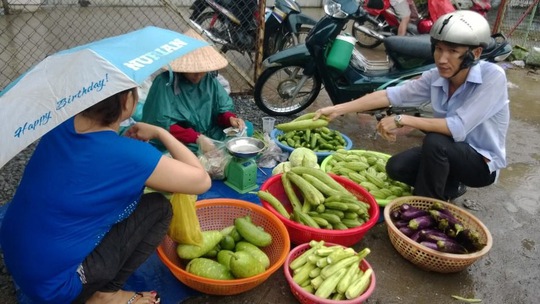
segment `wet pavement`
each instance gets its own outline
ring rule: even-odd
[[[489,229],[493,238],[493,246],[489,253],[464,271],[450,274],[441,274],[422,270],[402,257],[390,243],[385,223],[379,223],[358,243],[352,247],[358,250],[368,246],[372,253],[366,258],[375,270],[377,282],[375,291],[366,303],[400,303],[431,304],[460,303],[452,295],[468,298],[481,299],[482,303],[499,304],[513,304],[538,303],[539,294],[538,285],[540,277],[540,258],[539,254],[540,236],[538,232],[539,198],[540,170],[538,166],[540,158],[540,138],[538,134],[540,126],[540,102],[536,97],[540,92],[540,75],[532,69],[508,68],[508,74],[512,116],[507,143],[508,167],[502,171],[497,183],[488,187],[476,189],[470,188],[461,201],[474,201],[478,210],[466,209],[482,221]],[[332,123],[332,127],[344,132],[353,140],[355,149],[374,150],[392,154],[420,143],[423,135],[417,131],[404,129],[395,143],[390,143],[380,138],[373,140],[375,120],[366,114],[358,116],[350,114]],[[248,292],[233,296],[213,296],[205,295],[186,300],[185,304],[206,303],[296,303],[281,269],[263,284]],[[322,93],[316,103],[307,112],[331,102]],[[456,203],[463,208],[462,203]]]

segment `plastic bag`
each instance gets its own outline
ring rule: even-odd
[[[221,180],[225,178],[225,171],[227,166],[229,162],[232,157],[226,150],[225,146],[223,142],[213,140],[215,149],[205,152],[199,156],[199,160],[212,179],[217,180]],[[203,151],[200,148],[199,151]]]
[[[177,193],[173,193],[170,200],[172,206],[173,214],[172,220],[168,230],[168,236],[174,241],[180,244],[185,244],[200,245],[202,242],[202,233],[196,212],[195,205],[197,199],[197,195],[192,195]]]
[[[279,163],[286,161],[288,158],[288,153],[284,153],[280,147],[272,140],[270,138],[268,134],[264,134],[264,140],[268,148],[263,152],[258,160],[258,166],[264,168],[273,168]]]

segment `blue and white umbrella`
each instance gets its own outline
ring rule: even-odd
[[[46,58],[21,76],[0,93],[0,168],[24,148],[64,121],[100,101],[119,92],[139,85],[153,73],[166,66],[173,60],[198,48],[208,45],[207,43],[173,31],[154,27],[147,27],[142,29],[122,35],[101,40],[56,53]]]

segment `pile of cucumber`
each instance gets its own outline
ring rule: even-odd
[[[327,120],[323,118],[313,120],[314,112],[303,115],[293,120],[293,121],[276,125],[276,129],[282,131],[283,133],[276,136],[276,139],[284,145],[294,149],[302,147],[308,148],[316,152],[323,151],[334,151],[341,148],[345,148],[347,143],[339,131],[329,129]]]
[[[370,219],[369,213],[370,205],[360,200],[342,185],[335,180],[327,173],[318,168],[298,166],[292,168],[281,175],[281,182],[292,208],[292,212],[290,214],[287,209],[274,195],[266,191],[258,191],[257,194],[261,200],[268,202],[277,212],[286,218],[313,228],[330,229],[337,229],[342,230],[357,227],[362,225]],[[301,196],[297,195],[299,192]]]
[[[370,151],[360,150],[348,150],[340,149],[331,155],[323,169],[327,172],[346,177],[362,186],[378,200],[390,200],[399,197],[412,195],[411,187],[401,182],[393,180],[386,175],[386,163],[389,157],[383,154]]]
[[[268,256],[261,248],[272,244],[272,235],[265,231],[263,227],[257,226],[252,222],[250,216],[246,215],[247,216],[235,218],[234,224],[221,230],[213,230],[203,231],[203,240],[200,245],[178,244],[176,252],[180,258],[189,261],[186,266],[186,271],[195,275],[206,278],[221,280],[230,280],[251,277],[262,273],[268,269],[270,265],[270,260]]]
[[[330,246],[326,246],[323,241],[310,241],[310,248],[296,258],[290,263],[289,267],[292,272],[293,281],[299,285],[304,290],[321,298],[337,300],[348,300],[356,298],[363,294],[367,290],[371,282],[372,270],[370,267],[363,272],[360,268],[360,263],[370,252],[369,248],[365,248],[361,251],[357,253],[353,248],[345,247],[338,245]]]

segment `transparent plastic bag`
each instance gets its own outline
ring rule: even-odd
[[[202,242],[202,233],[196,211],[195,204],[197,199],[197,195],[192,195],[177,193],[173,193],[170,200],[172,206],[173,214],[172,220],[168,230],[168,236],[174,241],[180,244],[185,244],[200,245]]]
[[[266,148],[258,160],[258,166],[262,168],[273,168],[278,164],[287,160],[289,155],[285,152],[283,152],[281,148],[272,140],[270,138],[268,134],[264,134],[264,140],[267,146],[267,150]]]
[[[212,179],[217,180],[221,180],[225,178],[225,171],[228,164],[232,157],[226,150],[225,144],[223,142],[212,140],[214,144],[215,148],[212,150],[207,151],[199,155],[199,159],[202,164]],[[199,151],[203,151],[200,148]]]

